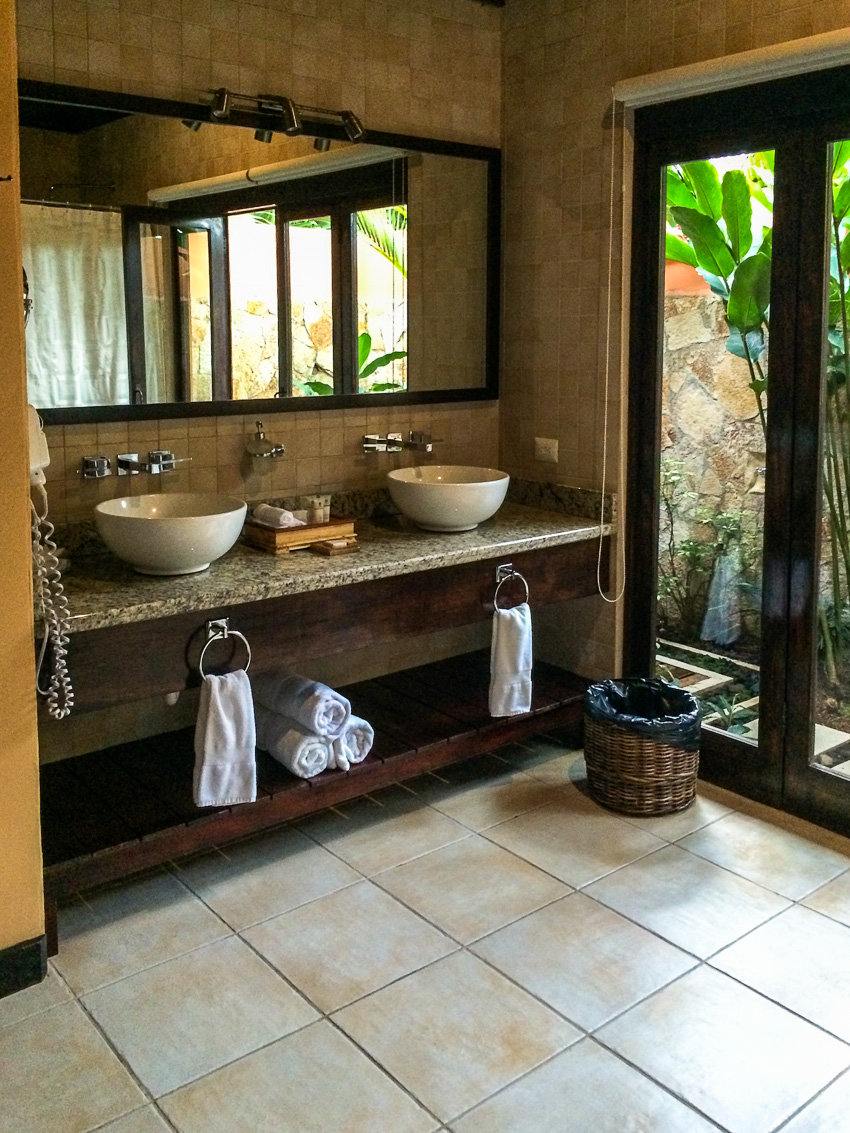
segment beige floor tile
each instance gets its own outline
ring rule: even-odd
[[[7,1133],[83,1133],[143,1105],[146,1099],[135,1082],[77,1003],[69,1002],[14,1023],[0,1031],[0,1065],[2,1072],[0,1128]]]
[[[621,816],[627,821],[669,842],[674,842],[712,823],[730,813],[730,807],[698,793],[693,803],[684,810],[672,814],[645,818],[632,816]]]
[[[333,1011],[457,949],[456,943],[367,880],[246,930],[242,935],[315,1004],[324,1012]]]
[[[96,1133],[169,1133],[169,1127],[153,1105],[149,1105],[99,1129]]]
[[[346,1032],[443,1121],[450,1120],[576,1040],[581,1033],[475,957],[460,951],[340,1011],[333,1017]]]
[[[224,848],[223,852],[205,855],[180,867],[178,876],[233,928],[240,930],[358,881],[360,876],[333,855],[296,830],[288,828]]]
[[[377,883],[462,943],[468,943],[562,896],[569,891],[567,887],[522,859],[476,835],[437,850],[376,876]]]
[[[850,870],[809,895],[800,903],[850,927]]]
[[[669,846],[587,888],[588,894],[687,951],[706,958],[789,906],[786,899],[675,846]]]
[[[803,907],[792,907],[714,957],[712,965],[850,1043],[850,968],[842,959],[850,955],[850,928]]]
[[[127,881],[118,886],[86,894],[83,899],[60,910],[59,919],[60,950],[54,962],[75,993],[79,995],[230,934],[231,930],[190,891],[170,874],[165,873]]]
[[[716,1127],[649,1079],[589,1039],[585,1039],[531,1072],[453,1123],[453,1133],[645,1133],[717,1133]]]
[[[768,1133],[850,1064],[849,1047],[713,969],[702,966],[654,995],[599,1031],[598,1039],[733,1133]]]
[[[782,1133],[846,1133],[848,1126],[848,1114],[850,1114],[850,1073],[846,1073],[831,1085],[787,1124],[782,1127]]]
[[[180,1133],[289,1133],[431,1133],[439,1124],[332,1025],[324,1020],[252,1054],[161,1100],[161,1106]]]
[[[48,966],[47,977],[40,983],[0,999],[0,1028],[10,1025],[30,1016],[51,1008],[71,999],[72,995],[56,972],[51,962]]]
[[[586,1030],[595,1029],[697,964],[695,959],[582,894],[574,893],[477,942],[471,950]]]
[[[808,839],[800,834],[748,815],[731,814],[683,839],[681,845],[690,851],[793,900],[798,900],[850,867],[850,857]]]
[[[451,783],[442,783],[435,779],[430,787],[417,790],[419,797],[436,809],[473,830],[478,831],[552,802],[556,787],[520,772],[508,772],[499,776],[494,776],[485,782],[476,782],[459,786]]]
[[[570,786],[583,785],[586,779],[586,770],[582,749],[571,748],[546,737],[540,736],[531,738],[499,750],[499,756],[511,764],[515,769],[555,786]]]
[[[574,887],[581,887],[665,845],[661,840],[609,814],[577,792],[559,792],[558,800],[546,806],[488,829],[484,833],[487,838],[524,858]]]
[[[442,846],[469,836],[469,829],[434,810],[416,798],[398,793],[384,800],[382,792],[381,801],[364,799],[337,812],[326,812],[302,824],[300,828],[367,877],[393,867]]]
[[[154,1096],[161,1095],[311,1022],[318,1014],[238,938],[231,937],[183,955],[90,993],[82,1000],[112,1042]]]

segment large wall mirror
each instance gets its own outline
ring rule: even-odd
[[[210,104],[180,103],[22,80],[19,85],[24,270],[32,307],[27,329],[28,398],[50,423],[289,410],[493,398],[497,392],[499,313],[500,155],[495,149],[366,130],[357,141],[330,115],[289,137],[280,116],[258,101],[257,109],[232,108],[223,122]]]

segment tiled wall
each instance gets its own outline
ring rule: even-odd
[[[279,496],[382,486],[387,469],[413,462],[414,454],[363,454],[362,438],[365,433],[420,430],[439,440],[432,454],[415,454],[416,462],[498,464],[498,408],[496,402],[446,405],[239,415],[92,425],[48,426],[46,433],[52,462],[45,473],[53,522],[75,522],[91,518],[94,505],[104,498],[157,491],[210,491],[235,495],[250,501]],[[101,480],[82,480],[79,473],[82,456],[98,454],[113,460],[118,453],[137,452],[142,459],[153,449],[170,449],[179,458],[189,456],[191,461],[164,475],[109,476]],[[260,418],[268,439],[285,444],[286,457],[265,463],[246,456],[245,449]]]
[[[268,0],[267,4],[231,0],[20,0],[18,7],[19,65],[23,77],[197,101],[217,85],[248,92],[277,91],[305,104],[354,109],[369,127],[492,145],[500,144],[500,12],[468,0],[410,0],[402,5],[379,0]],[[105,496],[150,490],[151,478],[145,475],[80,483],[77,470],[82,455],[169,447],[193,462],[152,486],[164,490],[203,489],[232,492],[252,499],[274,494],[374,485],[398,457],[363,456],[358,441],[365,432],[422,429],[444,439],[433,455],[439,461],[497,463],[497,406],[473,403],[446,407],[297,413],[263,417],[268,435],[287,445],[287,458],[262,475],[242,458],[244,444],[254,427],[255,415],[112,425],[51,428],[48,432],[52,461],[47,477],[53,517],[61,521],[87,517],[94,503]],[[267,161],[273,147],[262,147]]]

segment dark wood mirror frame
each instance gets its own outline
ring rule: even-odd
[[[501,257],[501,151],[495,148],[367,129],[362,142],[373,145],[487,162],[487,263],[485,287],[485,383],[479,387],[392,393],[342,393],[307,399],[300,397],[223,401],[155,403],[140,405],[97,406],[39,409],[46,424],[62,424],[255,413],[276,413],[362,407],[494,400],[498,395]],[[21,125],[27,125],[31,116],[42,122],[51,114],[68,117],[82,112],[103,113],[105,122],[113,115],[153,115],[220,125],[209,105],[124,94],[21,79],[18,84]],[[280,132],[280,120],[277,115],[234,107],[225,125]],[[310,135],[346,142],[345,129],[333,123],[317,123],[310,125]]]

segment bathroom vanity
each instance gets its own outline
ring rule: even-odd
[[[595,521],[509,503],[474,532],[448,536],[428,534],[397,518],[357,521],[360,552],[331,558],[304,551],[275,557],[241,544],[203,573],[175,578],[144,578],[105,553],[77,558],[65,581],[72,617],[68,662],[79,712],[180,691],[199,684],[198,663],[210,620],[223,618],[251,644],[251,673],[288,665],[309,674],[310,660],[387,642],[487,620],[492,616],[497,567],[508,562],[527,580],[532,610],[595,593],[601,537],[602,579],[608,579],[610,528]],[[535,665],[533,710],[521,716],[494,720],[487,711],[489,656],[486,650],[344,686],[355,712],[373,724],[376,742],[367,760],[345,772],[332,769],[311,780],[299,780],[262,752],[258,758],[258,797],[255,803],[199,811],[192,802],[192,728],[50,763],[42,768],[42,821],[49,938],[55,952],[55,902],[57,897],[265,828],[553,727],[580,727],[585,681],[544,662]],[[246,663],[241,639],[213,643],[203,658],[206,673]],[[524,599],[522,583],[510,580],[500,591],[500,606]]]

